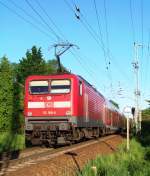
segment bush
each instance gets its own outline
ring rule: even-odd
[[[11,65],[6,57],[4,57],[0,59],[0,131],[10,131],[12,129],[13,113],[13,103],[14,97],[13,76],[13,71]]]

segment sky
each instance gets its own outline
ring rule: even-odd
[[[134,93],[136,85],[135,78],[135,74],[132,63],[134,62],[135,54],[134,41],[136,44],[138,53],[139,71],[139,83],[141,94],[141,99],[140,104],[142,109],[146,108],[148,105],[145,100],[150,98],[150,78],[149,74],[150,60],[149,41],[150,43],[150,17],[149,13],[150,5],[150,0],[67,0],[0,0],[0,58],[6,55],[12,63],[18,63],[21,58],[25,56],[27,49],[31,49],[33,45],[35,45],[42,48],[43,57],[47,60],[55,58],[53,45],[64,42],[69,42],[75,45],[73,48],[71,48],[61,56],[61,61],[65,67],[73,73],[77,74],[82,76],[107,98],[112,99],[118,103],[122,112],[124,106],[135,106],[135,100]]]

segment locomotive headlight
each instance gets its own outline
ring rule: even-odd
[[[66,111],[66,115],[71,115],[71,111]]]
[[[32,112],[28,112],[28,116],[32,116]]]

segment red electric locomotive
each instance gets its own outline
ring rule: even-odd
[[[24,108],[26,131],[26,139],[30,141],[34,144],[45,143],[50,145],[53,144],[60,144],[69,142],[78,141],[84,138],[98,137],[98,136],[103,134],[115,132],[125,128],[125,118],[108,100],[94,88],[85,80],[81,77],[73,74],[60,74],[56,75],[52,75],[42,76],[37,75],[33,76],[29,76],[26,80],[25,87],[25,93]]]

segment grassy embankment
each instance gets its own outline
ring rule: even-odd
[[[122,144],[119,148],[117,152],[108,156],[98,156],[95,160],[91,161],[83,168],[82,172],[77,175],[84,176],[96,176],[94,175],[101,176],[150,176],[150,121],[145,121],[143,122],[142,123],[142,132],[140,136],[136,139],[132,139],[130,145],[130,151],[126,152],[126,143]]]
[[[22,134],[14,134],[10,132],[0,132],[0,153],[7,151],[14,151],[21,150],[25,147],[25,143],[24,140],[25,142],[24,135]]]

